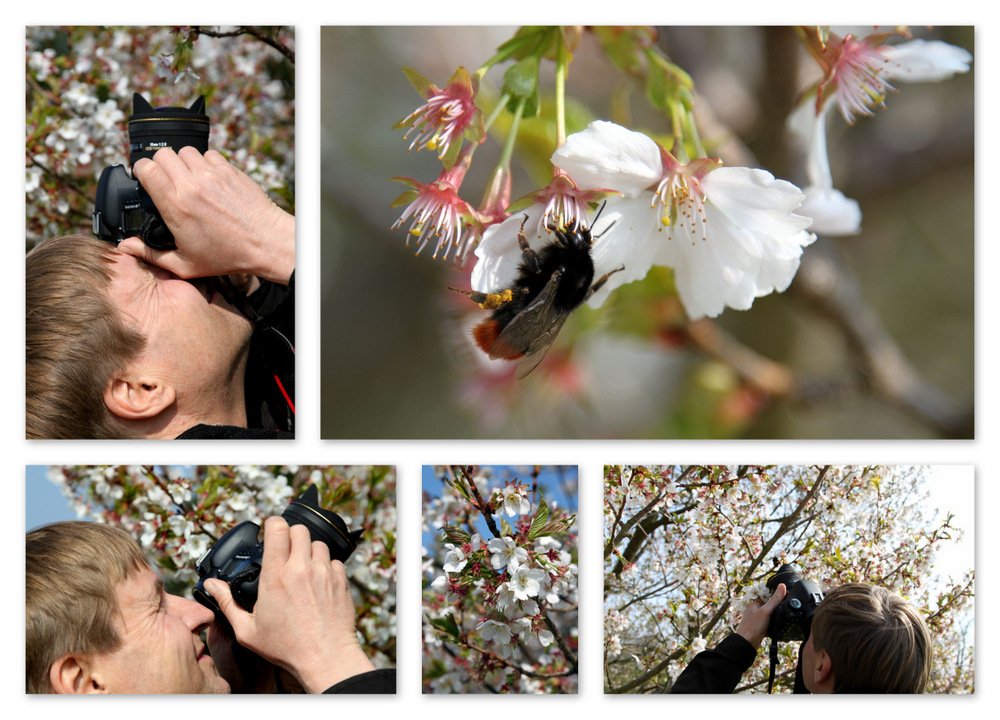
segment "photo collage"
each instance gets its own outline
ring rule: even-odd
[[[989,439],[975,359],[987,355],[976,271],[976,184],[987,172],[976,151],[977,26],[355,24],[302,22],[285,26],[25,25],[25,423],[17,436],[25,488],[25,674],[24,704],[62,693],[128,694],[133,711],[163,693],[186,705],[194,694],[340,694],[348,709],[436,717],[444,694],[475,713],[477,695],[570,695],[602,712],[621,712],[619,695],[643,696],[646,710],[688,712],[722,694],[932,694],[966,697],[963,713],[985,714],[976,682],[976,550],[980,505],[988,495]],[[809,711],[832,717],[846,707],[822,701]]]

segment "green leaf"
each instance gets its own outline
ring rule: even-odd
[[[558,535],[568,533],[576,516],[572,516],[564,520],[556,520],[545,524],[538,528],[534,536],[528,535],[532,539],[539,536]]]
[[[538,510],[529,529],[528,535],[528,539],[534,539],[541,533],[541,529],[546,525],[549,517],[549,511],[543,497],[540,502]]]
[[[470,490],[465,483],[465,482],[456,477],[454,480],[445,480],[446,484],[453,488],[455,492],[470,502],[474,502]]]

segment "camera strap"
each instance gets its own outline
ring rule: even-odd
[[[769,655],[770,659],[767,693],[771,694],[773,685],[775,672],[778,661],[778,641],[772,639],[770,643],[770,651]]]

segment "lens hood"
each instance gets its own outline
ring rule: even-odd
[[[205,97],[201,96],[194,101],[190,108],[176,107],[166,107],[154,108],[138,93],[133,94],[133,111],[128,124],[130,151],[129,161],[131,166],[141,158],[152,158],[156,151],[166,146],[178,151],[185,146],[193,146],[202,154],[207,153],[210,128],[209,118],[205,113]]]
[[[802,580],[802,576],[789,564],[782,564],[766,582],[767,587],[773,594],[780,583],[786,585],[786,590],[790,589],[792,585]]]
[[[300,497],[292,501],[282,515],[289,525],[300,524],[304,525],[309,529],[312,540],[323,542],[330,548],[331,558],[344,562],[355,549],[360,538],[361,530],[350,532],[344,521],[335,513],[320,507],[318,501],[318,492],[315,485],[311,485]]]

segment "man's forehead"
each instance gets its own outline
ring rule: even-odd
[[[141,278],[152,273],[152,269],[150,265],[141,259],[123,252],[117,251],[109,255],[112,261],[111,266],[112,276],[123,280],[132,277]]]
[[[117,592],[120,606],[123,610],[136,603],[155,601],[158,602],[164,591],[164,585],[162,579],[148,566],[131,573],[117,588]]]

